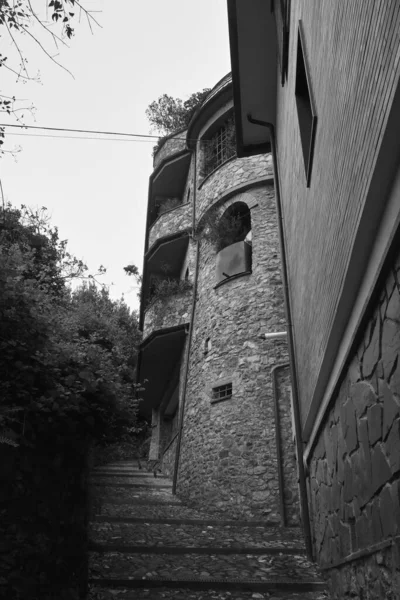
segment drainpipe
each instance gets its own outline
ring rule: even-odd
[[[246,116],[250,123],[266,127],[269,129],[273,162],[275,193],[279,233],[279,239],[281,256],[285,314],[287,322],[288,334],[287,336],[291,378],[293,405],[295,428],[296,448],[298,460],[300,496],[301,511],[307,554],[310,559],[314,561],[311,537],[311,532],[306,480],[303,453],[302,432],[296,369],[295,362],[293,327],[291,315],[287,269],[286,250],[285,248],[282,209],[279,180],[277,154],[276,146],[275,129],[273,124],[252,118],[250,114]]]
[[[278,474],[278,479],[280,498],[280,506],[281,522],[283,527],[286,527],[287,523],[286,514],[286,510],[284,500],[284,487],[283,464],[281,448],[280,423],[278,392],[277,371],[289,367],[289,363],[283,363],[275,365],[271,370],[271,373],[273,385],[274,409],[275,415],[275,424],[276,444],[277,452]]]
[[[182,400],[182,404],[180,408],[177,444],[175,459],[172,490],[172,494],[176,496],[176,491],[179,465],[184,419],[184,413],[186,401],[186,393],[189,367],[191,343],[192,339],[193,327],[197,295],[198,273],[199,264],[200,246],[200,240],[196,239],[196,257],[193,292],[191,312],[185,360],[185,369],[183,381]],[[194,152],[194,174],[193,199],[193,212],[192,210],[193,220],[192,239],[194,239],[196,220],[195,212],[196,206],[197,176],[197,143]]]

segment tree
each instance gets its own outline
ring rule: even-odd
[[[33,7],[33,0],[0,0],[0,35],[9,41],[11,57],[0,53],[0,72],[6,70],[16,75],[18,81],[39,81],[39,76],[31,73],[24,47],[24,40],[30,38],[50,60],[62,68],[69,72],[63,65],[56,60],[53,54],[53,48],[57,50],[60,45],[68,45],[67,43],[74,35],[74,21],[76,17],[80,18],[82,14],[86,17],[88,25],[92,30],[92,23],[99,25],[91,13],[77,0],[45,0],[44,6],[47,14],[41,15]],[[11,96],[0,89],[0,111],[9,115],[13,115],[18,121],[22,120],[26,111],[32,111],[33,107],[22,103],[15,96]],[[0,150],[4,142],[5,133],[4,128],[0,128]],[[50,23],[46,20],[50,18]]]
[[[206,88],[199,92],[193,93],[186,101],[164,94],[150,104],[146,110],[146,115],[154,130],[163,135],[168,135],[187,127],[195,111],[209,93],[210,89]]]
[[[66,242],[58,239],[57,230],[42,224],[47,219],[25,208],[19,211],[8,206],[0,210],[0,373],[0,440],[27,440],[33,444],[38,436],[89,437],[101,443],[112,442],[135,425],[138,405],[135,380],[136,348],[140,338],[136,313],[131,313],[123,301],[112,301],[106,289],[99,289],[91,277],[72,293],[68,283],[75,274],[84,278],[86,267],[66,251]]]

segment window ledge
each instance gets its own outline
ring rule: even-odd
[[[232,400],[232,395],[226,397],[218,399],[212,399],[210,400],[210,404],[215,404],[230,400]]]
[[[238,273],[227,278],[217,283],[214,287],[214,289],[216,289],[227,283],[231,281],[247,275],[251,275],[252,273],[251,269],[250,271],[245,271],[241,273]]]
[[[227,159],[219,165],[216,168],[206,175],[199,185],[197,189],[200,190],[205,182],[214,174],[221,168],[231,161],[238,158],[236,154],[231,157]]]

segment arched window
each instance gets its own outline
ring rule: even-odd
[[[251,217],[249,207],[243,202],[238,202],[233,204],[225,211],[220,219],[218,226],[219,232],[219,238],[218,249],[219,251],[230,245],[241,241],[245,241],[249,242],[251,239]]]
[[[236,202],[229,207],[223,214],[220,219],[217,226],[217,251],[216,274],[217,284],[236,276],[251,273],[252,265],[252,244],[251,217],[249,207],[243,202]]]
[[[188,281],[189,279],[189,268],[188,266],[185,272],[185,276],[184,277],[185,281]]]

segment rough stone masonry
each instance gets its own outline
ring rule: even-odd
[[[400,366],[399,362],[400,344],[400,254],[393,263],[358,347],[348,367],[333,406],[329,414],[313,453],[310,468],[311,507],[314,518],[313,528],[315,548],[323,566],[332,569],[332,597],[337,599],[350,597],[400,599]]]

